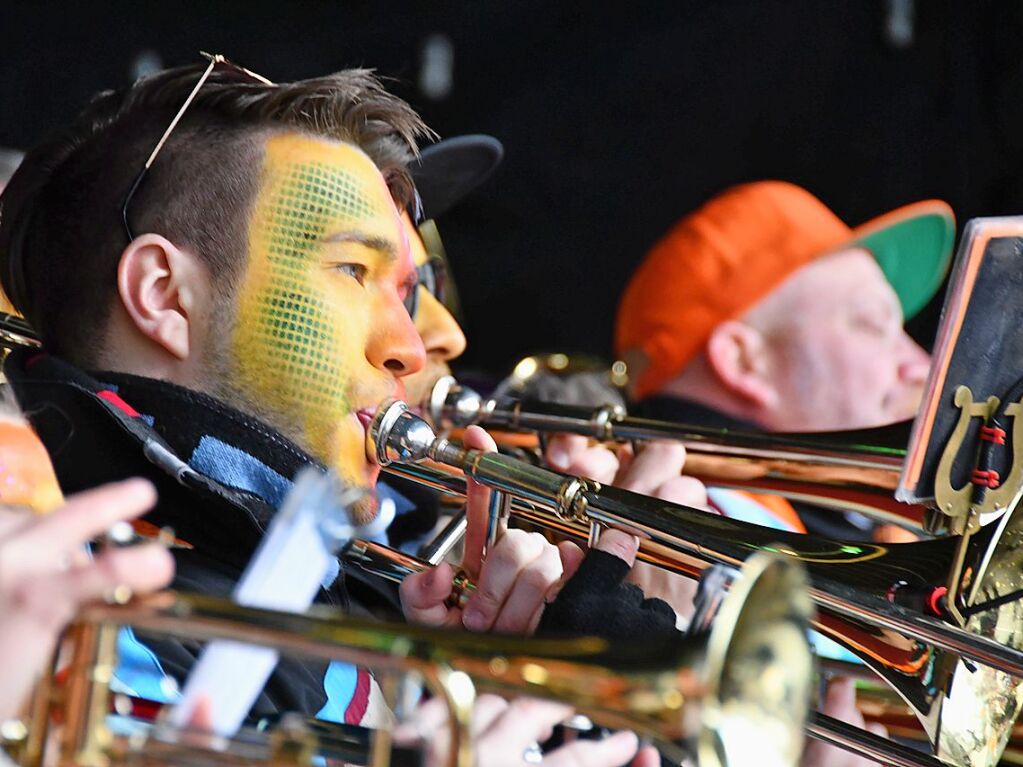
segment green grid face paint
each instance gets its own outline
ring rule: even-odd
[[[363,487],[375,481],[376,470],[365,461],[364,430],[355,413],[360,409],[373,407],[396,390],[393,376],[370,363],[370,345],[377,342],[394,303],[385,301],[386,287],[400,267],[403,237],[398,216],[383,180],[373,163],[356,147],[298,135],[280,135],[267,140],[260,184],[249,225],[249,262],[239,290],[237,320],[231,346],[233,387],[288,424],[312,454],[337,470],[347,482]]]

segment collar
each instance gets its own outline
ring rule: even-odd
[[[292,484],[292,479],[301,468],[310,465],[323,469],[321,464],[295,444],[261,421],[239,411],[208,395],[164,381],[121,373],[102,372],[94,374],[108,401],[118,405],[130,416],[142,420],[165,441],[171,450],[197,472],[225,486],[253,494],[273,508],[279,507]]]
[[[299,467],[317,463],[298,447],[265,424],[206,395],[163,381],[113,373],[86,374],[63,360],[35,350],[19,350],[9,354],[4,370],[17,398],[50,453],[63,489],[67,494],[131,476],[145,476],[157,485],[159,504],[145,519],[157,526],[172,526],[178,536],[206,553],[241,568],[248,561]]]

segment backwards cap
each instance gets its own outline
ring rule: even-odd
[[[667,235],[654,245],[626,287],[617,315],[614,343],[618,356],[641,350],[649,362],[635,381],[634,397],[643,399],[679,373],[699,352],[719,323],[740,317],[796,270],[818,256],[850,247],[863,247],[872,253],[899,297],[905,317],[911,317],[924,307],[943,282],[954,242],[955,220],[949,205],[933,199],[900,208],[852,230],[807,190],[782,181],[763,181],[732,187],[677,223]]]

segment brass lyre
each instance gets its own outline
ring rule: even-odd
[[[953,485],[953,467],[962,450],[972,418],[981,418],[982,422],[979,442],[975,452],[979,452],[981,443],[987,438],[1005,442],[1005,431],[988,436],[987,424],[1001,405],[999,397],[993,396],[982,402],[974,402],[972,392],[969,387],[962,385],[955,390],[954,403],[960,412],[956,425],[943,450],[935,475],[935,494],[936,510],[945,520],[949,532],[961,538],[949,575],[947,586],[946,609],[962,626],[967,622],[959,607],[960,597],[971,603],[977,594],[961,595],[960,590],[964,574],[963,569],[970,538],[980,529],[982,517],[986,514],[1005,512],[1015,504],[1023,493],[1023,428],[1015,428],[1022,402],[1007,403],[1005,415],[1014,418],[1011,431],[1013,461],[1008,475],[1002,478],[994,471],[983,472],[985,476],[977,476],[977,471],[958,488]],[[971,578],[974,584],[980,584],[983,573],[978,573]],[[977,464],[975,456],[971,466]]]

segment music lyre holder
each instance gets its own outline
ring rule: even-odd
[[[951,277],[935,347],[931,372],[919,416],[915,422],[897,496],[899,500],[926,503],[930,508],[925,523],[931,532],[962,536],[946,581],[940,612],[961,626],[966,625],[968,608],[977,600],[985,572],[965,569],[969,541],[982,527],[1015,506],[1023,489],[1023,428],[1015,428],[1023,397],[1022,339],[1017,330],[1015,306],[1023,300],[1021,267],[1023,250],[1023,218],[995,218],[971,220],[965,229]],[[991,537],[991,550],[999,545],[1000,535]]]

